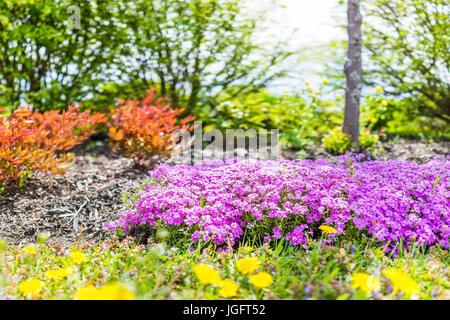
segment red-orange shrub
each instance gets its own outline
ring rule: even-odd
[[[156,98],[156,89],[151,89],[141,101],[131,100],[119,101],[117,108],[111,108],[111,120],[109,126],[109,134],[112,144],[115,149],[120,149],[127,155],[133,158],[135,164],[140,165],[145,158],[155,155],[169,155],[174,145],[172,134],[177,130],[192,130],[188,123],[196,118],[190,116],[178,122],[178,117],[184,110],[184,108],[176,109],[171,108],[170,104],[163,98]]]
[[[19,108],[7,119],[0,118],[0,187],[19,181],[25,175],[37,170],[45,172],[50,171],[54,173],[63,173],[70,164],[73,156],[65,153],[76,145],[87,139],[91,134],[95,133],[97,124],[106,122],[107,118],[101,114],[92,114],[88,111],[79,112],[77,107],[69,106],[68,110],[61,113],[50,111],[41,113],[25,108]]]

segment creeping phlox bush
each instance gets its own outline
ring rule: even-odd
[[[135,100],[119,101],[117,108],[111,108],[111,121],[109,125],[109,135],[112,144],[115,149],[121,149],[127,155],[133,158],[135,164],[140,165],[145,158],[158,154],[165,155],[169,154],[174,144],[174,135],[178,129],[181,131],[193,129],[187,124],[195,118],[190,116],[178,122],[178,117],[184,110],[184,108],[176,109],[171,108],[170,103],[166,103],[163,98],[156,99],[156,88],[148,91],[146,96],[140,101]]]
[[[352,237],[364,234],[379,244],[389,243],[388,251],[400,243],[404,244],[413,241],[421,245],[439,244],[448,249],[450,230],[450,193],[449,189],[450,173],[450,162],[448,157],[436,158],[424,164],[398,160],[385,162],[373,161],[357,161],[365,156],[345,154],[334,164],[324,160],[273,161],[233,160],[205,165],[200,163],[193,166],[181,165],[175,166],[161,165],[150,172],[150,183],[137,192],[134,203],[126,210],[120,213],[118,220],[105,224],[105,229],[113,231],[119,228],[127,232],[135,226],[171,226],[191,235],[192,241],[206,242],[211,241],[216,244],[234,244],[245,236],[284,238],[294,245],[308,245],[310,238],[316,238],[325,232],[329,241],[336,237]]]
[[[106,121],[106,117],[101,114],[92,114],[88,111],[79,112],[77,106],[69,106],[68,110],[61,113],[54,111],[40,113],[25,107],[17,109],[6,119],[0,118],[0,187],[19,181],[23,182],[24,177],[28,176],[34,171],[39,170],[45,172],[50,171],[54,173],[64,173],[74,156],[64,153],[83,141],[96,131],[96,125]]]

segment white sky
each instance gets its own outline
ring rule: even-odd
[[[279,3],[286,6],[279,14],[279,21],[280,25],[273,27],[277,28],[290,29],[298,28],[298,44],[305,45],[312,43],[321,43],[328,42],[338,37],[342,37],[342,30],[336,27],[336,23],[333,17],[338,16],[338,13],[343,12],[337,4],[338,0],[278,0]]]
[[[268,34],[274,34],[276,38],[285,39],[290,36],[289,49],[303,53],[302,47],[310,47],[321,44],[326,44],[333,40],[346,39],[346,34],[344,30],[338,27],[338,24],[346,24],[346,18],[345,5],[339,5],[337,0],[275,0],[280,6],[284,6],[270,13],[267,25],[270,29],[261,35],[264,38],[269,39]],[[309,74],[309,72],[320,70],[321,65],[313,62],[300,62],[293,60],[288,67],[293,70],[298,70],[298,79],[289,79],[277,82],[276,86],[270,88],[270,90],[278,93],[282,93],[286,90],[294,90],[297,85],[304,82],[307,79],[313,86],[320,83],[322,79],[318,76]],[[259,7],[264,0],[246,0],[251,9]],[[296,33],[292,32],[297,29]]]

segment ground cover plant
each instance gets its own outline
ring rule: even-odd
[[[449,247],[449,181],[450,163],[448,157],[436,158],[424,164],[395,160],[385,162],[373,161],[361,161],[365,156],[348,154],[340,157],[337,163],[331,163],[326,160],[270,161],[240,160],[234,159],[223,162],[218,161],[208,164],[200,163],[193,166],[181,165],[175,166],[161,165],[150,172],[146,183],[129,186],[129,194],[125,196],[129,209],[120,213],[118,220],[105,224],[105,229],[111,231],[120,230],[128,232],[135,227],[144,226],[157,229],[169,227],[175,232],[190,237],[193,242],[209,242],[226,247],[235,245],[244,237],[264,239],[283,238],[293,245],[307,246],[311,239],[319,237],[322,232],[318,226],[325,225],[333,232],[328,231],[330,242],[336,237],[351,239],[362,234],[369,234],[375,243],[387,246],[387,251],[398,250],[399,246],[415,242],[419,245]]]

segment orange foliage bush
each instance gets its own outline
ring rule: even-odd
[[[111,121],[109,125],[109,137],[114,148],[123,150],[125,154],[133,158],[136,165],[141,165],[143,160],[148,157],[155,155],[169,155],[174,145],[172,134],[179,130],[191,130],[194,128],[187,124],[196,118],[190,116],[182,120],[178,123],[178,117],[184,110],[184,108],[176,109],[171,108],[170,104],[163,98],[156,99],[156,89],[150,89],[142,101],[130,100],[120,100],[117,108],[111,108]]]
[[[54,173],[63,173],[70,164],[73,156],[65,153],[76,145],[87,139],[91,134],[95,133],[97,124],[106,122],[107,118],[102,114],[92,114],[88,111],[79,112],[78,107],[69,106],[68,110],[63,112],[51,111],[41,113],[25,108],[19,108],[7,119],[0,118],[0,187],[4,188],[7,184],[19,181],[23,181],[23,177],[37,170],[45,172],[50,171]]]

